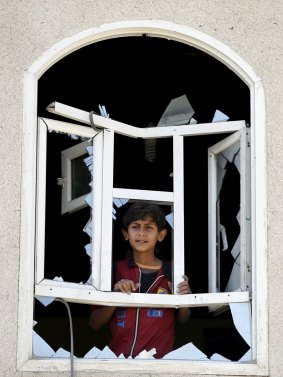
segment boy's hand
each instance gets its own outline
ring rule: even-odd
[[[191,294],[192,292],[189,285],[189,278],[185,275],[183,275],[183,279],[185,280],[178,284],[178,288],[176,293],[179,294],[183,295],[184,294]],[[170,281],[168,284],[171,291],[172,293],[172,284]]]
[[[180,294],[190,294],[192,293],[189,285],[189,278],[185,275],[183,275],[183,277],[184,281],[180,283],[179,283],[177,287],[178,287],[177,293]]]
[[[140,285],[141,284],[137,283],[136,284],[131,280],[125,279],[123,279],[119,281],[114,285],[114,290],[115,292],[119,292],[119,291],[124,293],[131,294],[131,293],[136,291]]]

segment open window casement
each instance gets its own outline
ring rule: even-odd
[[[250,213],[250,150],[249,133],[247,127],[241,130],[236,132],[212,146],[208,150],[208,197],[209,213],[208,217],[209,237],[209,292],[237,292],[251,291],[251,258],[250,235],[250,224],[251,220]],[[230,252],[235,261],[228,281],[223,287],[222,276],[222,255]],[[238,179],[231,180],[230,184],[237,187],[238,194],[233,191],[227,195],[223,194],[226,179],[229,173],[229,169],[239,176]],[[227,201],[234,203],[234,210],[229,218],[225,213],[227,210]],[[233,232],[228,228],[232,228],[237,219],[239,226],[239,230],[234,237],[227,237]],[[224,308],[218,305],[210,307],[210,310],[220,311]]]
[[[68,137],[75,135],[79,138],[87,140],[61,152],[62,168],[62,176],[56,180],[62,188],[62,199],[61,203],[62,213],[72,212],[87,205],[85,201],[86,194],[82,195],[72,199],[72,159],[84,157],[87,153],[87,147],[92,145],[98,152],[99,148],[96,147],[96,141],[94,137],[97,133],[91,128],[54,120],[52,119],[38,118],[38,140],[39,146],[37,160],[37,203],[36,226],[36,283],[44,281],[45,259],[45,238],[46,216],[46,189],[47,163],[47,139],[48,133],[54,132],[60,134],[66,135]],[[83,189],[79,188],[76,192],[91,190],[84,181]],[[81,169],[82,165],[80,160],[78,178],[81,178]]]
[[[225,122],[191,125],[185,125],[161,127],[139,128],[96,115],[92,113],[92,120],[96,127],[96,131],[93,128],[44,118],[39,120],[39,134],[38,179],[37,246],[36,282],[35,291],[36,296],[60,297],[71,302],[91,304],[111,305],[161,307],[172,307],[222,305],[237,302],[249,302],[249,292],[245,290],[241,292],[219,292],[216,288],[210,293],[205,293],[189,295],[163,295],[141,294],[126,295],[118,292],[111,292],[112,238],[112,230],[113,200],[118,199],[151,201],[171,206],[174,214],[174,231],[172,260],[175,292],[177,282],[181,280],[184,270],[184,194],[183,182],[184,156],[184,138],[188,137],[214,134],[235,133],[229,138],[236,138],[235,142],[244,143],[245,125],[244,121]],[[90,139],[93,146],[92,206],[91,210],[92,232],[91,284],[81,284],[49,280],[44,277],[45,249],[45,219],[46,151],[46,141],[47,129],[68,135],[76,135],[80,137]],[[114,133],[125,135],[126,137],[148,139],[155,138],[173,138],[173,192],[131,189],[127,188],[113,187],[114,154],[115,142]],[[55,102],[51,112],[90,125],[90,113]],[[210,230],[210,253],[217,254],[214,250],[216,243],[216,226]],[[214,181],[217,175],[215,167]],[[193,252],[186,249],[186,253]],[[215,205],[217,196],[215,192]]]

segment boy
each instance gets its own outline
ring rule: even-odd
[[[156,256],[156,244],[164,239],[167,233],[165,214],[159,206],[151,203],[136,202],[130,206],[123,217],[123,227],[122,232],[125,240],[129,241],[132,251],[132,255],[124,260],[118,261],[114,273],[114,291],[129,294],[133,292],[146,293],[171,294],[171,265]],[[95,331],[111,320],[110,325],[112,337],[109,347],[118,357],[122,352],[125,357],[134,357],[144,350],[150,351],[154,347],[156,351],[155,358],[161,358],[173,350],[174,336],[174,323],[176,310],[172,308],[155,309],[151,308],[139,308],[93,307],[90,319],[90,324]],[[188,321],[190,312],[188,308],[180,308],[177,312],[177,318],[182,324]],[[178,294],[191,294],[187,276],[184,276],[184,280],[178,286]]]

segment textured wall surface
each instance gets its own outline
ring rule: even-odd
[[[21,154],[23,111],[23,78],[25,70],[48,49],[61,40],[92,27],[111,22],[117,21],[147,19],[159,19],[189,26],[212,36],[227,45],[247,62],[261,79],[264,87],[266,105],[267,175],[268,211],[267,216],[268,238],[268,282],[269,304],[269,368],[271,377],[281,377],[283,368],[283,352],[282,343],[283,333],[282,318],[283,306],[282,297],[283,209],[283,105],[282,101],[283,85],[282,61],[283,57],[283,4],[282,0],[190,0],[119,0],[68,0],[12,0],[8,2],[0,0],[0,30],[1,36],[0,83],[1,87],[0,104],[1,155],[0,206],[1,210],[0,223],[1,235],[0,239],[1,255],[0,273],[1,311],[0,334],[0,376],[34,376],[38,373],[21,373],[16,371],[17,324],[18,310],[18,278],[20,251],[21,171]],[[43,376],[68,375],[58,373],[40,373]]]

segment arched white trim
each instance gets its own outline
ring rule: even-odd
[[[156,20],[132,20],[127,21],[104,24],[97,27],[91,28],[70,37],[64,39],[57,43],[48,50],[36,61],[31,65],[27,71],[33,74],[38,78],[56,62],[72,52],[89,44],[112,38],[132,36],[140,36],[145,34],[148,36],[170,39],[183,43],[188,44],[209,54],[222,62],[235,72],[249,86],[253,84],[259,80],[252,68],[234,52],[229,47],[212,37],[204,33],[184,25],[178,25],[171,22]]]
[[[42,74],[63,57],[86,45],[111,38],[145,35],[170,39],[187,44],[204,51],[218,60],[235,72],[250,88],[251,97],[252,184],[253,252],[255,293],[254,291],[253,310],[257,319],[253,333],[257,335],[254,340],[257,360],[256,364],[214,363],[207,364],[203,363],[191,363],[189,368],[187,363],[175,362],[174,371],[187,373],[188,368],[192,374],[224,374],[251,375],[267,375],[268,370],[267,365],[268,346],[267,329],[267,274],[266,251],[266,201],[265,122],[264,99],[262,84],[252,68],[240,57],[227,46],[214,38],[187,26],[159,20],[133,20],[110,23],[92,28],[62,40],[47,51],[26,70],[24,82],[24,104],[22,166],[23,171],[21,215],[21,251],[19,285],[19,296],[18,369],[25,370],[68,370],[68,362],[62,361],[54,367],[54,362],[32,360],[32,346],[31,341],[33,306],[35,215],[36,178],[37,114],[37,83]],[[169,364],[151,363],[145,363],[141,367],[147,372],[170,372]],[[141,366],[138,361],[118,367],[122,370],[139,370]],[[111,370],[113,363],[109,366],[102,362],[98,369],[103,370]],[[89,364],[79,361],[80,370],[89,369]]]

